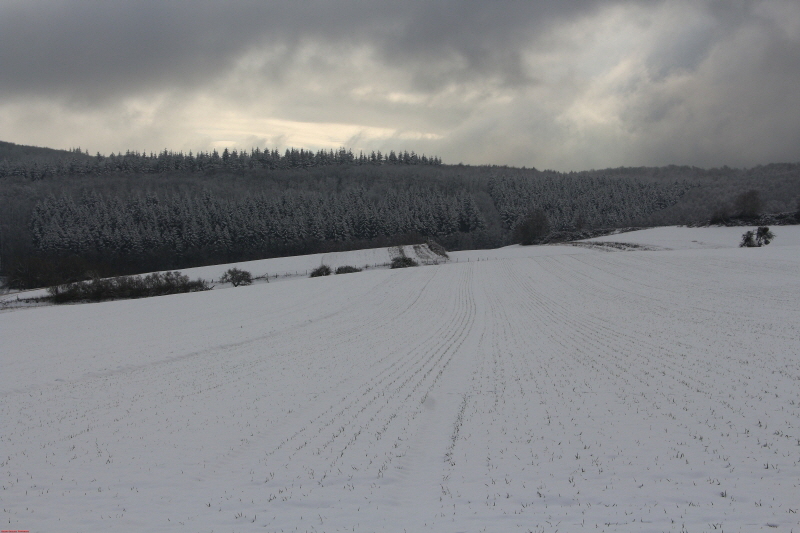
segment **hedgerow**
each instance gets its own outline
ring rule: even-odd
[[[125,276],[101,279],[100,278],[54,286],[47,289],[54,303],[64,303],[82,301],[89,301],[93,302],[118,299],[131,299],[208,290],[212,288],[202,279],[190,280],[188,276],[176,272],[155,273],[144,276]]]
[[[346,265],[344,266],[336,267],[335,274],[342,274],[360,272],[363,270],[361,269],[353,266]]]

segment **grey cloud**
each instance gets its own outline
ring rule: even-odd
[[[676,73],[681,73],[695,71],[706,58],[719,37],[714,28],[697,28],[692,31],[681,32],[671,35],[668,42],[663,42],[663,47],[653,51],[648,58],[647,62],[650,66],[650,70],[655,79],[660,80]]]
[[[627,158],[641,164],[680,162],[703,166],[727,164],[737,166],[749,166],[762,163],[800,159],[800,93],[796,89],[800,81],[800,36],[788,37],[771,21],[755,16],[743,17],[740,6],[735,6],[716,19],[718,24],[727,23],[723,31],[714,31],[715,39],[695,48],[704,50],[703,60],[690,65],[691,75],[686,77],[686,72],[676,73],[683,80],[671,85],[667,76],[657,78],[630,98],[623,114],[625,121],[636,129],[632,145],[638,153],[628,150]],[[800,24],[800,14],[796,13],[796,21]]]
[[[224,72],[237,57],[256,44],[272,44],[293,49],[303,41],[365,43],[375,47],[390,65],[415,69],[420,88],[434,83],[430,72],[448,70],[444,64],[454,57],[464,62],[461,72],[503,72],[510,78],[524,79],[517,64],[516,46],[530,32],[554,19],[585,8],[591,3],[574,1],[560,3],[558,9],[537,7],[539,2],[460,2],[445,0],[423,4],[325,1],[299,2],[166,2],[146,0],[134,2],[15,2],[0,4],[0,65],[5,75],[0,78],[0,90],[7,94],[61,94],[83,95],[122,94],[177,86],[192,86],[209,82]]]
[[[212,126],[225,112],[243,124],[248,118],[349,124],[399,130],[395,137],[348,133],[341,141],[366,149],[404,148],[439,154],[451,162],[511,164],[564,169],[643,164],[751,164],[800,159],[800,65],[800,28],[798,5],[790,1],[584,1],[438,0],[434,2],[389,2],[330,0],[295,2],[234,1],[28,2],[0,0],[0,111],[0,139],[16,142],[41,135],[46,123],[64,130],[61,138],[84,135],[69,145],[102,143],[114,135],[140,144],[152,139],[162,147],[185,149],[192,141],[207,146],[227,139],[214,139],[209,127],[191,129],[204,115]],[[236,142],[291,143],[285,133],[244,125]],[[611,48],[618,56],[604,57],[591,47],[613,45],[615,35],[602,25],[615,17],[614,31],[632,34],[630,50]],[[151,119],[134,116],[119,103],[127,98],[154,102]],[[442,138],[405,138],[402,132],[434,133]],[[51,116],[26,127],[32,117]],[[642,69],[624,70],[642,60]]]
[[[7,93],[80,96],[87,92],[94,98],[106,93],[122,95],[184,84],[198,83],[214,77],[228,59],[254,38],[257,27],[247,23],[247,16],[236,9],[225,10],[223,4],[194,5],[190,3],[136,2],[25,2],[3,7],[0,19],[0,69],[14,75],[1,77],[0,89]]]
[[[408,21],[394,34],[389,35],[382,43],[382,52],[388,63],[414,69],[415,87],[432,90],[444,83],[476,76],[496,75],[510,85],[531,83],[532,79],[521,64],[520,51],[540,33],[564,19],[593,11],[598,2],[574,1],[551,3],[523,1],[511,2],[460,1],[445,0],[428,4],[411,11]]]

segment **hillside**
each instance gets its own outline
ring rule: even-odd
[[[3,171],[10,167],[28,168],[29,166],[40,165],[55,165],[61,161],[72,159],[80,161],[87,161],[91,159],[88,154],[79,151],[79,149],[69,150],[59,150],[50,148],[21,145],[8,142],[0,141],[0,162],[2,162]]]
[[[8,528],[29,530],[268,531],[577,531],[790,530],[799,528],[800,349],[799,312],[800,230],[796,226],[777,229],[776,242],[762,249],[737,249],[737,228],[659,228],[603,238],[651,247],[659,251],[609,251],[612,247],[548,246],[460,252],[447,264],[282,282],[158,298],[0,312],[4,341],[0,393],[0,419],[8,422],[2,434],[3,519]]]
[[[493,248],[514,243],[514,228],[532,211],[543,211],[553,231],[701,223],[713,217],[723,220],[742,213],[736,199],[750,189],[758,200],[753,212],[787,212],[786,220],[794,222],[800,196],[800,164],[778,164],[748,169],[700,169],[692,167],[622,168],[574,172],[445,164],[437,157],[405,152],[356,154],[348,150],[314,152],[300,149],[239,151],[143,154],[136,152],[90,156],[77,150],[69,152],[5,144],[0,149],[0,273],[16,288],[29,288],[86,278],[88,271],[104,276],[186,268],[278,257],[414,244],[433,239],[451,250]]]

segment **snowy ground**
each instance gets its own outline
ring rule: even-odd
[[[0,376],[0,496],[3,530],[60,531],[800,531],[800,228],[782,227],[773,245],[759,249],[735,249],[742,228],[732,233],[733,243],[716,229],[673,228],[649,235],[608,236],[608,241],[647,244],[662,251],[613,252],[569,246],[511,247],[436,266],[367,272],[141,300],[12,310],[1,313],[2,369]]]
[[[657,227],[637,231],[604,236],[587,240],[587,242],[616,242],[652,246],[662,249],[686,249],[731,248],[737,247],[741,240],[742,234],[749,230],[754,230],[756,227]],[[800,246],[800,233],[797,226],[773,226],[772,229],[776,236],[775,241],[769,246]]]

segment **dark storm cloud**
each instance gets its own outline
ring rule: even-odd
[[[238,55],[257,45],[279,46],[290,51],[306,41],[356,45],[364,43],[376,48],[389,66],[409,68],[422,87],[443,83],[440,78],[458,72],[460,76],[501,73],[511,82],[526,79],[519,66],[516,47],[533,32],[552,21],[591,8],[592,2],[560,2],[557,8],[540,6],[533,2],[460,2],[448,0],[426,3],[327,2],[175,2],[152,1],[120,2],[14,2],[0,7],[0,68],[9,75],[0,76],[0,89],[6,94],[56,94],[67,93],[100,95],[105,91],[124,94],[154,88],[190,86],[208,83],[229,68]],[[451,69],[443,64],[450,61],[459,64]],[[285,61],[292,61],[292,53],[285,53]]]
[[[87,90],[93,94],[137,92],[144,89],[196,83],[213,78],[224,66],[229,57],[258,36],[258,28],[248,16],[235,9],[225,10],[221,4],[196,5],[174,2],[19,2],[4,7],[0,25],[0,67],[13,75],[0,77],[0,89],[7,93],[40,94],[55,95]]]

